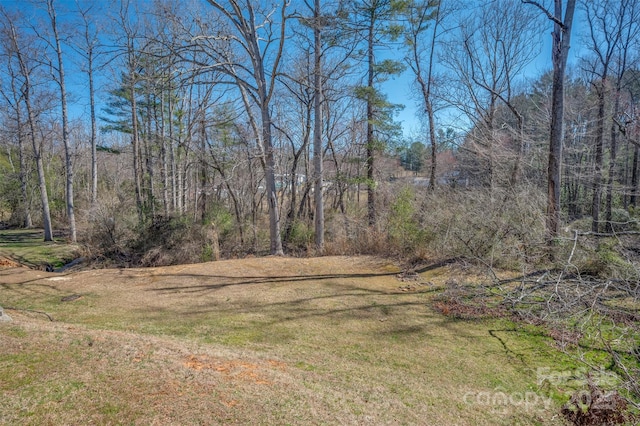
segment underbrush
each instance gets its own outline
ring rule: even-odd
[[[514,192],[476,188],[428,192],[415,187],[393,183],[381,187],[377,205],[376,226],[368,226],[366,206],[348,202],[344,212],[327,210],[325,228],[325,247],[322,253],[316,252],[313,219],[308,217],[297,218],[281,231],[287,237],[283,243],[287,254],[297,256],[322,255],[350,255],[365,254],[392,257],[402,260],[463,258],[491,267],[518,269],[544,260],[544,194],[531,188]],[[238,224],[236,216],[223,204],[213,204],[208,208],[205,218],[195,221],[192,216],[154,216],[139,224],[135,209],[127,199],[114,197],[88,211],[85,227],[88,257],[122,265],[154,266],[205,261],[268,253],[269,241],[268,224],[265,216],[254,224],[244,223]]]
[[[85,226],[84,245],[87,257],[93,261],[105,266],[160,266],[216,260],[221,257],[221,246],[229,242],[229,217],[214,211],[215,217],[204,224],[194,223],[192,219],[182,216],[155,216],[140,224],[133,210],[116,199],[109,203],[104,203],[91,209]]]
[[[390,256],[409,261],[416,258],[433,259],[463,259],[490,267],[519,270],[546,261],[547,254],[544,242],[544,194],[532,188],[515,192],[477,188],[429,192],[409,186],[395,186],[387,189],[375,227],[363,226],[366,221],[366,212],[362,208],[349,210],[344,214],[335,214],[328,216],[327,231],[328,235],[326,253],[331,254],[370,254]]]
[[[555,347],[568,355],[581,366],[578,372],[571,372],[574,383],[564,403],[563,416],[575,425],[624,424],[636,422],[640,411],[640,277],[637,259],[630,255],[635,244],[633,239],[619,238],[598,238],[576,232],[574,240],[567,238],[558,249],[556,263],[549,267],[519,274],[487,268],[484,281],[474,282],[447,281],[443,291],[434,300],[434,307],[446,316],[464,320],[503,317],[527,327],[533,327],[553,341]],[[590,269],[595,262],[602,262],[606,268]]]
[[[190,263],[202,261],[216,260],[219,256],[219,242],[214,228],[196,225],[180,218],[160,217],[154,217],[150,224],[143,227],[138,234],[138,238],[131,243],[131,252],[135,263],[142,266],[159,266]]]

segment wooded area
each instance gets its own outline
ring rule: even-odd
[[[1,220],[15,226],[43,226],[45,240],[52,240],[52,228],[67,229],[69,241],[86,241],[96,255],[129,257],[138,245],[148,250],[162,233],[164,247],[182,246],[186,237],[195,242],[189,260],[256,254],[414,251],[483,257],[496,246],[479,240],[479,234],[510,240],[504,247],[557,245],[562,226],[587,219],[594,234],[634,229],[637,218],[639,131],[636,107],[640,95],[639,4],[634,0],[603,0],[598,2],[505,0],[488,2],[364,0],[254,2],[238,0],[119,2],[38,0],[2,4],[1,72]],[[404,103],[418,105],[421,130],[409,132],[394,120],[400,107],[386,96],[384,82],[401,75],[412,94]],[[480,212],[500,219],[501,225],[458,218]],[[547,70],[533,66],[551,41]],[[576,13],[582,23],[571,32]],[[577,51],[568,65],[570,46]]]

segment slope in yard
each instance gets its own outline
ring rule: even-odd
[[[0,423],[5,424],[407,424],[552,424],[558,421],[558,402],[538,387],[537,370],[561,369],[565,360],[542,337],[532,337],[507,320],[460,321],[445,318],[431,307],[431,299],[446,279],[460,271],[446,266],[424,272],[412,286],[398,280],[398,269],[389,262],[371,258],[329,257],[312,259],[262,258],[148,269],[93,270],[67,274],[55,274],[19,268],[0,269],[0,303],[15,320],[0,324],[0,391]]]

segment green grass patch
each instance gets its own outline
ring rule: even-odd
[[[74,244],[69,244],[62,238],[56,238],[51,242],[43,242],[43,230],[25,229],[0,230],[0,255],[8,258],[23,265],[31,267],[39,267],[48,265],[55,269],[60,267],[78,257],[79,246]]]

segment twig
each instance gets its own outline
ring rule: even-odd
[[[36,310],[21,308],[4,306],[3,308],[6,310],[22,311],[27,312],[35,313],[44,315],[52,322],[55,320],[52,316],[45,312]]]

